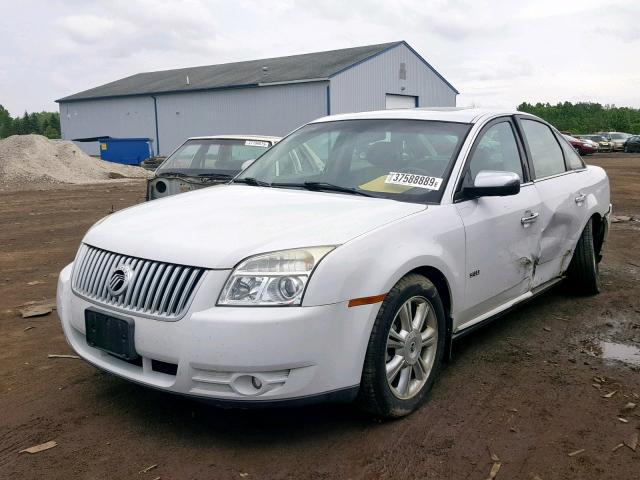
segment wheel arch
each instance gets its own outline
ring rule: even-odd
[[[598,262],[601,258],[602,254],[602,250],[606,236],[606,231],[607,227],[606,222],[598,212],[596,212],[589,218],[592,222],[592,230],[594,242],[594,249],[597,256]]]
[[[445,313],[446,333],[444,359],[451,359],[452,349],[452,340],[453,322],[451,314],[453,306],[453,297],[448,279],[442,271],[435,267],[425,265],[413,269],[405,274],[406,275],[413,273],[424,276],[432,282],[437,290],[444,307]]]
[[[406,275],[413,273],[419,274],[426,277],[433,283],[437,290],[443,304],[447,318],[450,317],[452,309],[452,295],[448,280],[444,274],[438,269],[432,266],[421,266],[409,271]]]

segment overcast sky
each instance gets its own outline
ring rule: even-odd
[[[20,0],[0,0],[0,103],[14,115],[27,111],[57,110],[55,99],[139,72],[287,55],[399,40],[406,40],[461,92],[457,105],[514,107],[521,102],[593,101],[640,108],[640,0],[541,0],[537,1],[425,0],[279,0],[273,1],[241,0],[225,1],[203,0]]]

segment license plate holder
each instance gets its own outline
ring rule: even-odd
[[[137,359],[139,355],[136,353],[134,340],[135,324],[133,319],[125,317],[115,316],[111,314],[106,314],[92,308],[85,309],[85,324],[86,340],[88,345],[127,361],[132,361]]]

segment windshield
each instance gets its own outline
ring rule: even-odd
[[[269,142],[253,140],[211,139],[194,139],[186,142],[181,146],[156,170],[156,174],[169,173],[176,173],[196,176],[211,174],[220,174],[234,176],[241,170],[244,162],[258,158],[270,146]]]
[[[619,133],[613,133],[609,136],[614,140],[622,140],[628,138],[628,136],[627,134]]]
[[[459,123],[415,120],[386,119],[382,120],[349,120],[309,124],[296,131],[269,151],[234,180],[250,179],[276,187],[291,188],[305,188],[305,182],[312,183],[317,182],[379,197],[412,202],[439,202],[452,166],[471,125]]]
[[[600,142],[605,142],[607,141],[604,137],[600,136],[590,136],[591,139]]]

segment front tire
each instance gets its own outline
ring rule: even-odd
[[[390,291],[381,306],[375,321],[366,354],[358,399],[362,408],[378,416],[393,418],[405,416],[417,409],[424,402],[442,364],[446,333],[444,308],[437,290],[433,283],[423,276],[415,274],[409,274],[401,279]]]
[[[590,218],[579,239],[570,264],[567,273],[571,288],[576,293],[580,295],[597,295],[600,291],[600,287],[598,263],[594,245],[593,230],[593,222]]]

